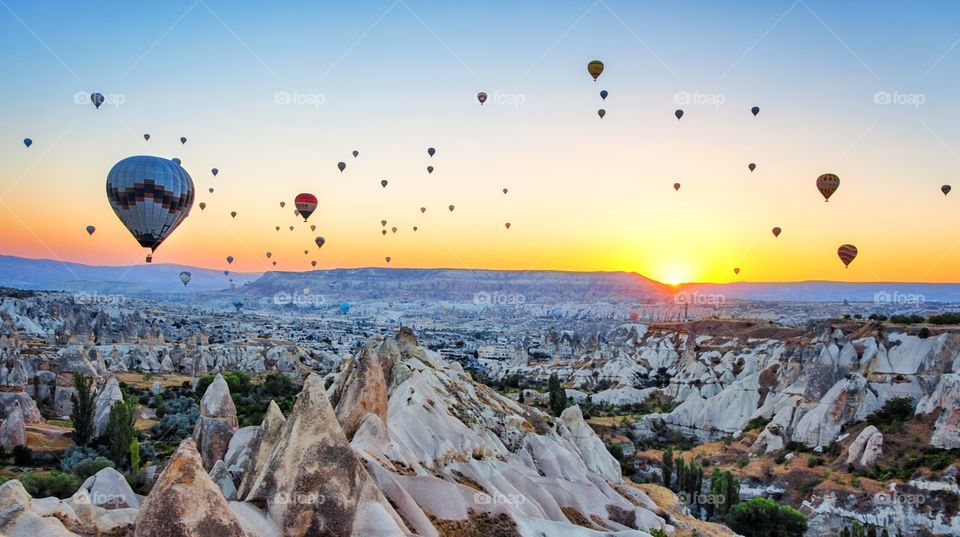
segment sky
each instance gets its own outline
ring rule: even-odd
[[[667,283],[812,280],[958,282],[960,191],[945,197],[939,187],[956,181],[960,160],[960,13],[950,3],[777,1],[724,3],[663,1],[437,2],[395,0],[335,3],[202,1],[64,3],[0,0],[0,253],[103,265],[143,263],[145,254],[109,207],[104,188],[107,172],[121,158],[142,154],[181,158],[202,202],[156,252],[155,261],[221,269],[232,254],[232,270],[309,270],[314,259],[318,268],[378,266],[421,267],[636,272]],[[300,192],[316,193],[320,206],[307,225],[293,215],[293,198]],[[837,173],[842,185],[827,204],[814,186],[817,175]],[[835,252],[845,242],[858,246],[859,256],[846,270]],[[595,58],[606,68],[595,83],[585,68]],[[108,99],[97,111],[86,96],[96,90]],[[382,236],[381,219],[399,231]],[[481,90],[490,96],[483,107],[474,98]],[[317,234],[327,239],[321,251],[312,242]]]

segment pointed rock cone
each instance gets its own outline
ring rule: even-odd
[[[187,439],[182,442],[144,501],[136,518],[134,537],[245,537],[246,533],[220,490],[203,469],[200,455],[193,440]]]

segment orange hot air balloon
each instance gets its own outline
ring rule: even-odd
[[[816,185],[818,189],[825,199],[825,203],[835,193],[840,184],[840,180],[837,175],[830,173],[826,173],[821,175],[817,178]]]
[[[316,197],[312,194],[308,193],[301,193],[296,196],[295,203],[297,210],[301,216],[303,216],[305,223],[312,213],[316,210],[318,202]]]
[[[844,244],[839,247],[837,252],[838,256],[844,264],[847,269],[851,262],[857,257],[858,253],[858,249],[854,245],[848,244]]]
[[[780,235],[782,231],[780,227],[774,227],[773,229],[772,227],[772,232],[775,238],[780,236],[778,235]]]
[[[733,269],[734,273],[738,275],[740,272],[740,268],[738,267],[736,267]]]

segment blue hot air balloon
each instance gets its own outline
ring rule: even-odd
[[[339,306],[339,310],[341,314],[344,314],[348,313],[351,307],[350,303],[346,301],[342,301]]]
[[[23,141],[24,145],[28,148],[32,145],[33,142],[31,138],[25,138]]]

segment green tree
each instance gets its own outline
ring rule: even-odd
[[[549,405],[551,412],[554,416],[559,416],[567,406],[567,400],[565,391],[556,374],[552,374],[548,381],[549,401]]]
[[[668,446],[662,453],[661,471],[663,480],[663,486],[669,488],[670,488],[672,480],[673,464],[673,448]]]
[[[706,505],[708,518],[719,517],[717,518],[725,518],[731,507],[739,502],[739,483],[729,471],[722,471],[715,468],[711,476],[710,495],[710,500]]]
[[[77,445],[86,446],[93,437],[94,427],[95,397],[93,387],[94,379],[74,371],[73,376],[74,392],[71,396],[72,409],[71,416],[74,429],[73,436],[74,441]]]
[[[748,537],[802,537],[808,526],[806,518],[798,511],[790,506],[778,504],[772,500],[764,498],[755,498],[739,503],[731,508],[726,518],[726,525],[736,532]]]
[[[133,440],[131,442],[129,447],[130,463],[131,470],[136,471],[140,468],[140,448],[138,439],[134,436]]]
[[[123,400],[115,402],[111,408],[106,433],[110,459],[119,467],[126,467],[129,461],[130,447],[136,432],[134,425],[135,419],[134,412],[137,402],[132,396]]]

